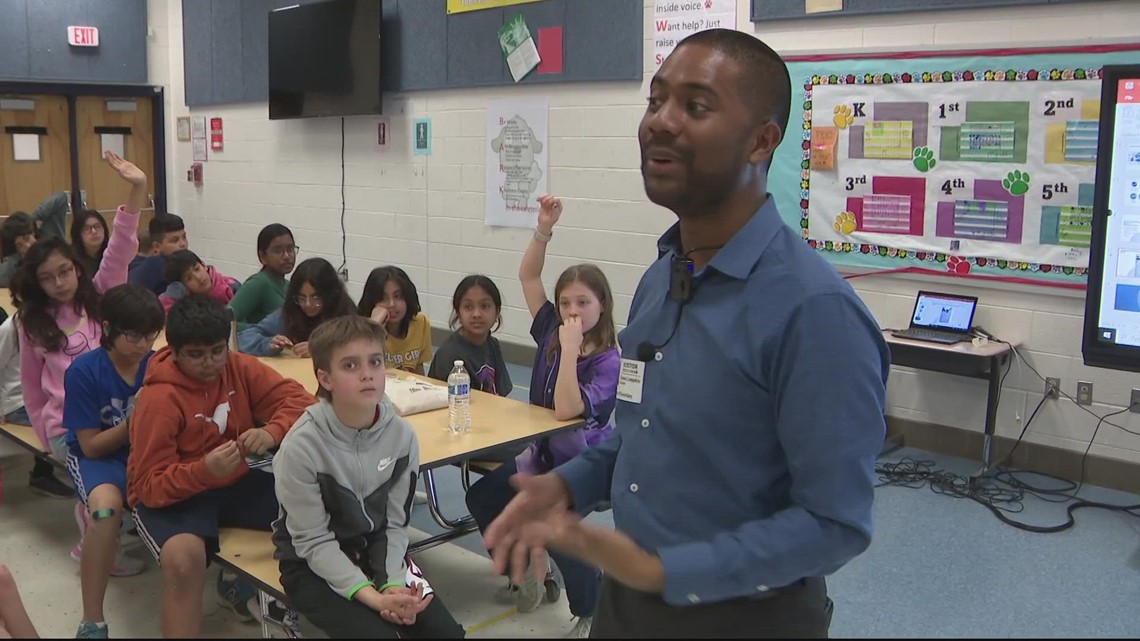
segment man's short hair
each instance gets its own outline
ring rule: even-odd
[[[677,49],[689,44],[696,44],[711,47],[736,61],[741,70],[740,87],[742,98],[753,106],[758,120],[772,118],[780,127],[782,137],[786,132],[791,108],[791,81],[788,69],[780,55],[758,38],[740,31],[729,29],[711,29],[693,34],[678,42]]]

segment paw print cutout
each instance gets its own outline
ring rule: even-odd
[[[1006,178],[1002,182],[1003,187],[1013,196],[1020,196],[1026,194],[1029,189],[1030,173],[1016,170],[1008,173]]]
[[[966,259],[958,256],[950,256],[946,263],[948,272],[954,275],[961,276],[965,276],[970,273],[971,265]]]
[[[932,150],[924,146],[913,149],[913,154],[912,161],[915,168],[922,172],[926,172],[934,168],[937,163]]]
[[[835,126],[842,130],[853,124],[854,118],[851,108],[847,105],[839,105],[834,108],[834,113],[833,122]]]
[[[836,216],[834,222],[833,227],[835,231],[841,234],[846,235],[850,234],[856,230],[857,226],[857,222],[854,213],[849,211],[844,211]]]

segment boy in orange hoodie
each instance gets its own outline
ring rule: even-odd
[[[168,313],[166,334],[168,346],[153,355],[129,426],[128,501],[135,511],[139,534],[162,565],[164,578],[163,633],[166,637],[198,637],[207,558],[218,550],[218,534],[220,526],[268,530],[279,513],[272,474],[250,470],[245,456],[263,454],[279,445],[285,434],[315,398],[296,381],[286,379],[256,358],[227,350],[231,326],[225,306],[206,296],[192,295],[176,303]],[[220,574],[218,591],[225,604],[247,619],[251,617],[246,602],[256,594],[251,585],[239,585],[235,575]]]

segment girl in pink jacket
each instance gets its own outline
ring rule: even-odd
[[[137,232],[140,212],[147,200],[147,176],[134,165],[110,151],[104,155],[108,163],[131,187],[128,203],[118,208],[102,263],[95,274],[87,273],[73,247],[60,237],[39,240],[28,250],[20,264],[12,286],[13,302],[18,311],[20,370],[25,406],[41,445],[61,460],[66,460],[67,448],[62,420],[65,372],[75,358],[100,346],[103,328],[97,311],[102,292],[127,282],[128,264],[138,251]],[[82,533],[85,522],[82,518],[82,504],[78,504],[77,519]],[[77,545],[72,555],[78,558]]]

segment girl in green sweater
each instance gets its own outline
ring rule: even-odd
[[[260,231],[257,241],[257,252],[259,260],[263,266],[261,270],[246,280],[229,304],[234,313],[240,331],[258,323],[271,313],[281,308],[284,301],[288,281],[286,277],[294,268],[298,249],[290,229],[280,224],[275,223],[266,226]]]

